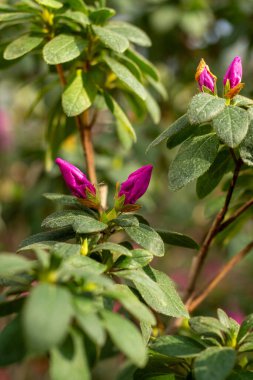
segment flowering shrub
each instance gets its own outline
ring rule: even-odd
[[[135,26],[111,19],[116,13],[101,0],[90,5],[85,1],[25,0],[0,6],[3,28],[13,24],[21,25],[25,22],[30,31],[5,46],[4,59],[14,60],[36,49],[57,76],[62,87],[60,93],[62,108],[55,109],[56,120],[74,117],[85,156],[85,173],[64,159],[57,157],[61,140],[55,132],[48,133],[48,157],[57,164],[71,195],[48,193],[44,196],[57,205],[59,209],[45,218],[41,226],[43,231],[29,237],[22,242],[17,254],[5,253],[0,254],[0,278],[3,289],[0,302],[0,317],[10,316],[0,334],[0,366],[4,367],[31,358],[44,357],[48,359],[50,379],[55,380],[88,380],[92,378],[92,369],[98,361],[120,354],[127,358],[117,380],[131,379],[170,380],[177,379],[215,380],[252,379],[252,314],[239,324],[219,308],[217,317],[188,317],[235,265],[253,249],[253,240],[227,262],[203,289],[197,289],[198,280],[210,248],[216,237],[222,233],[229,239],[252,216],[247,212],[253,204],[250,185],[247,181],[252,175],[253,155],[252,100],[240,95],[242,74],[241,58],[237,56],[231,63],[223,79],[224,91],[223,97],[217,97],[216,78],[202,58],[195,75],[200,92],[191,100],[186,114],[182,116],[150,144],[149,149],[166,140],[169,149],[181,145],[169,169],[169,186],[172,191],[178,190],[197,179],[196,192],[202,199],[221,183],[225,195],[223,204],[200,246],[191,238],[179,233],[153,228],[145,218],[137,212],[141,206],[136,203],[148,190],[153,167],[148,164],[136,170],[122,183],[117,183],[113,205],[108,205],[105,185],[101,185],[97,179],[92,132],[100,108],[109,110],[116,119],[117,131],[121,143],[129,149],[136,140],[135,132],[126,113],[115,99],[118,92],[136,106],[149,112],[155,122],[159,122],[159,108],[149,92],[151,86],[163,93],[158,73],[152,64],[135,51],[134,45],[149,46],[150,41],[147,35]],[[151,261],[164,255],[166,244],[198,250],[193,263],[188,286],[182,301],[171,279],[164,273],[153,268]],[[58,122],[56,130],[62,126]]]

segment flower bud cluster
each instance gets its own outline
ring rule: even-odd
[[[229,66],[227,70],[223,79],[224,90],[224,94],[225,98],[231,99],[238,94],[244,85],[241,81],[242,79],[242,67],[241,58],[237,55],[232,61]],[[217,77],[213,74],[211,72],[208,66],[202,58],[197,68],[195,78],[198,83],[200,91],[205,92],[210,92],[216,95],[216,83]]]
[[[134,209],[131,205],[135,205],[137,201],[147,190],[151,177],[153,167],[150,164],[142,167],[130,174],[126,181],[122,182],[118,187],[118,190],[115,199],[115,205],[117,205],[117,211],[122,211]],[[85,204],[87,200],[91,206],[100,206],[99,192],[96,188],[87,178],[85,174],[72,164],[58,157],[55,162],[59,167],[65,182],[72,194],[78,198]]]

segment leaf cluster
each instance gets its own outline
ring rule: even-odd
[[[67,207],[50,215],[42,222],[43,231],[24,240],[19,250],[20,255],[9,254],[0,254],[0,279],[4,287],[0,304],[0,313],[2,317],[9,315],[11,320],[0,333],[0,366],[6,366],[28,357],[49,354],[50,360],[50,374],[52,379],[67,379],[70,373],[77,379],[91,379],[90,370],[98,360],[122,352],[135,366],[144,367],[147,361],[146,345],[156,324],[156,313],[161,314],[165,317],[188,317],[187,312],[175,288],[174,284],[167,275],[153,268],[150,264],[154,256],[164,256],[164,242],[197,249],[197,244],[188,237],[170,232],[153,230],[145,219],[137,214],[118,214],[114,218],[101,221],[101,216],[98,211],[86,207],[75,197],[57,194],[46,194],[47,199]],[[108,342],[113,342],[115,349],[108,349]]]
[[[180,335],[165,335],[157,338],[150,342],[149,347],[149,361],[145,369],[137,369],[132,366],[124,369],[117,380],[123,380],[127,370],[131,369],[133,373],[127,379],[153,379],[157,380],[168,379],[182,379],[207,380],[231,380],[238,379],[247,380],[253,378],[252,365],[252,333],[253,323],[252,315],[250,315],[242,322],[241,326],[234,320],[228,317],[224,310],[218,309],[218,319],[211,317],[194,317],[189,320],[188,325],[182,330]]]
[[[136,115],[142,117],[149,112],[154,122],[159,122],[160,116],[160,110],[149,90],[162,88],[160,92],[164,94],[157,70],[149,61],[135,50],[135,45],[146,47],[151,45],[150,39],[141,29],[126,22],[120,21],[115,18],[115,11],[102,3],[96,2],[91,6],[80,0],[76,1],[67,0],[63,1],[49,0],[25,0],[13,2],[9,5],[1,6],[0,11],[1,28],[7,30],[16,26],[21,27],[21,35],[10,41],[5,40],[4,58],[10,62],[17,61],[24,56],[31,53],[41,54],[45,63],[49,65],[50,71],[57,72],[64,87],[60,92],[62,106],[65,116],[59,110],[59,100],[52,109],[52,117],[47,133],[47,138],[50,149],[49,155],[55,155],[61,142],[66,136],[61,133],[57,133],[66,123],[66,117],[77,117],[90,108],[94,110],[107,109],[115,119],[118,137],[125,148],[130,148],[132,143],[136,141],[136,135],[128,116],[115,99],[118,92],[122,93],[124,103],[128,105]],[[41,91],[41,95],[57,86],[57,82],[51,86],[47,84]],[[42,98],[39,93],[38,101]]]

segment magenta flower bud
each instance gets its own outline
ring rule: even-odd
[[[207,88],[212,92],[214,92],[215,82],[215,80],[212,74],[208,71],[206,67],[205,67],[201,73],[200,73],[198,81],[199,87],[202,92],[203,90],[203,86],[205,86]]]
[[[151,177],[153,166],[151,165],[147,165],[140,168],[134,172],[129,175],[128,179],[121,184],[118,196],[121,197],[119,196],[125,195],[124,205],[125,204],[135,204],[138,199],[147,191]]]
[[[227,79],[229,81],[230,89],[232,89],[238,85],[241,81],[242,77],[242,67],[241,58],[238,56],[236,56],[231,63],[228,68],[224,77],[223,82],[223,83],[225,87],[227,83]]]
[[[203,87],[205,87],[209,89],[213,94],[215,90],[215,86],[217,78],[210,70],[208,65],[205,62],[203,58],[200,61],[196,71],[195,78],[198,83],[201,92],[202,91],[203,92],[204,91]]]
[[[86,199],[87,197],[86,191],[88,190],[89,191],[95,195],[96,194],[96,190],[94,186],[90,183],[85,174],[78,169],[78,168],[66,161],[58,157],[55,161],[56,163],[59,167],[65,182],[67,186],[70,190],[73,195],[79,198],[81,198]]]

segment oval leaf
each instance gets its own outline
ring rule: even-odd
[[[131,239],[154,255],[155,256],[163,256],[164,254],[164,245],[162,240],[158,233],[155,230],[148,226],[140,223],[141,224],[137,227],[125,227],[124,229]]]
[[[87,41],[83,40],[82,38],[69,35],[61,34],[56,37],[46,44],[43,49],[43,57],[45,61],[49,64],[54,65],[71,61],[76,58],[80,55],[87,45]]]
[[[145,46],[147,47],[151,46],[151,41],[147,34],[143,31],[137,27],[128,23],[120,21],[114,21],[109,24],[108,27],[109,28],[119,34],[127,38],[128,40],[141,46]]]
[[[205,122],[210,121],[222,111],[224,110],[226,100],[224,99],[213,96],[206,93],[201,93],[194,96],[189,106],[187,113],[191,124],[200,124]]]
[[[83,81],[83,78],[81,74],[77,74],[73,80],[64,91],[62,95],[62,104],[65,114],[69,117],[77,116],[90,107],[94,96],[91,96],[91,92],[88,88],[87,81]],[[86,86],[84,86],[87,85],[87,89]]]
[[[72,313],[71,300],[70,293],[64,288],[44,283],[42,283],[32,290],[23,310],[23,320],[24,334],[28,348],[31,352],[42,353],[59,344],[63,340],[67,333],[68,324],[69,324]]]
[[[196,359],[194,363],[194,373],[197,380],[225,380],[232,370],[235,364],[236,356],[235,351],[231,348],[224,347],[222,348],[211,347],[202,352]]]
[[[216,157],[219,145],[219,140],[215,134],[207,134],[209,135],[198,136],[190,138],[183,143],[178,152],[175,158],[172,162],[170,166],[169,173],[169,186],[171,190],[175,191],[180,189],[193,180],[199,177],[208,170],[212,163]]]
[[[213,126],[219,138],[227,145],[232,148],[237,147],[242,141],[246,135],[248,130],[249,122],[248,114],[246,110],[240,108],[235,106],[226,106],[226,108],[213,119]]]
[[[105,62],[110,68],[122,83],[132,92],[133,92],[143,100],[147,99],[146,98],[146,91],[144,87],[126,67],[114,59],[109,57],[105,57],[103,58]]]
[[[169,231],[157,230],[158,233],[161,237],[164,242],[165,243],[170,245],[188,248],[193,249],[199,249],[199,246],[193,239],[186,235],[180,233],[174,232]]]
[[[135,326],[129,321],[118,314],[103,310],[101,313],[104,323],[105,327],[114,343],[128,358],[128,359],[139,367],[144,367],[146,363],[147,359],[147,355],[145,346],[141,335]]]
[[[76,217],[74,222],[73,224],[73,228],[76,233],[81,233],[79,234],[86,233],[90,233],[97,232],[105,230],[108,226],[105,224],[90,217],[80,215]]]
[[[102,44],[114,51],[118,53],[122,53],[129,47],[129,43],[127,39],[119,34],[107,28],[96,26],[93,25],[93,29],[95,33],[98,37]]]
[[[245,138],[239,146],[240,156],[245,164],[251,166],[253,166],[253,121],[251,121],[249,125],[248,131],[246,136]]]
[[[168,336],[164,336],[160,337],[153,342],[150,346],[151,349],[163,355],[171,357],[180,357],[184,358],[197,356],[197,355],[206,348],[199,343],[189,337],[183,336]]]
[[[39,37],[27,35],[24,35],[10,43],[6,48],[4,52],[4,58],[7,60],[11,60],[16,59],[22,56],[31,51],[35,48],[42,43],[43,39],[42,37]]]

